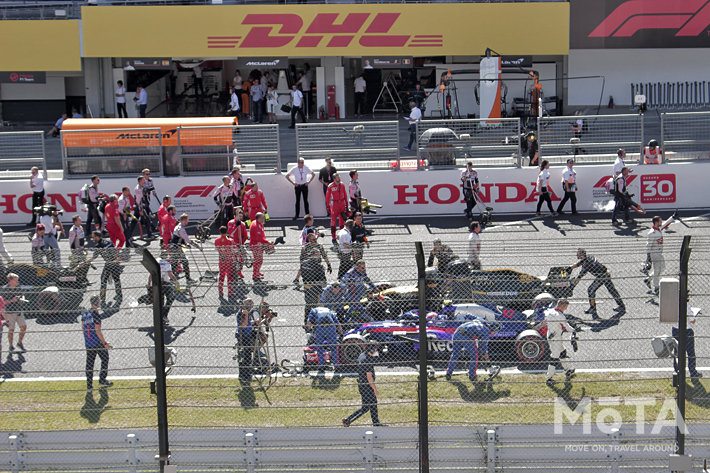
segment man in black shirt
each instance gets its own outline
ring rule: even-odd
[[[332,165],[332,161],[330,157],[325,157],[326,166],[320,169],[319,176],[319,180],[323,186],[324,196],[327,192],[328,185],[334,181],[333,175],[337,172],[336,168]],[[326,208],[328,217],[330,216],[330,212],[328,208]]]
[[[446,272],[447,268],[450,263],[458,258],[457,256],[449,246],[442,243],[440,239],[436,238],[433,242],[433,248],[430,253],[427,264],[429,267],[433,266],[435,258],[438,260],[438,269],[442,272]]]
[[[596,309],[595,293],[602,285],[606,287],[611,296],[615,299],[617,306],[614,311],[618,312],[617,317],[624,314],[625,306],[611,279],[610,273],[606,267],[597,261],[594,257],[588,256],[583,248],[577,249],[577,257],[580,261],[566,269],[568,273],[577,267],[582,267],[581,271],[573,283],[576,286],[584,275],[588,272],[594,276],[595,278],[588,288],[588,294],[590,306],[585,312],[592,315],[593,319],[599,319]]]
[[[123,268],[120,264],[118,257],[118,251],[110,241],[102,239],[102,235],[101,231],[93,231],[92,238],[95,244],[94,250],[94,255],[91,260],[92,261],[100,255],[105,261],[104,267],[101,276],[100,288],[101,300],[105,300],[106,291],[108,280],[112,279],[115,286],[116,294],[114,307],[119,307],[122,302],[122,288],[120,278]]]
[[[364,247],[369,248],[369,243],[367,237],[367,231],[364,226],[362,212],[355,212],[354,217],[354,224],[351,233],[352,243],[354,254],[354,260],[357,261],[364,258]]]
[[[373,358],[377,351],[377,343],[371,342],[366,346],[366,351],[361,354],[358,359],[357,369],[358,375],[358,387],[360,394],[362,403],[362,407],[346,418],[342,420],[343,426],[348,427],[354,421],[367,412],[370,411],[371,418],[374,426],[384,426],[379,420],[377,406],[377,397],[379,393],[375,384],[375,377],[374,362]]]

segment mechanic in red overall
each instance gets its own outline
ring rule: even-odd
[[[248,228],[245,222],[243,222],[244,217],[244,213],[241,207],[237,207],[235,210],[235,214],[234,219],[230,220],[228,224],[228,233],[233,242],[235,255],[235,262],[236,270],[235,272],[238,277],[243,279],[242,267],[246,259],[246,247],[248,240]]]
[[[263,192],[258,187],[257,183],[253,181],[251,188],[244,196],[243,203],[245,211],[248,213],[249,221],[253,222],[257,213],[267,213],[267,206]]]
[[[109,202],[105,207],[106,227],[111,241],[116,248],[122,248],[126,241],[122,224],[119,217],[117,201],[117,196],[113,194],[109,196]]]
[[[336,244],[336,226],[339,217],[340,221],[338,230],[342,229],[347,219],[345,213],[348,206],[348,195],[346,186],[341,181],[340,175],[336,171],[333,175],[334,181],[328,185],[326,196],[326,205],[331,217],[330,225],[332,238],[332,242]]]
[[[172,205],[168,205],[167,212],[160,221],[161,235],[163,244],[163,248],[168,248],[174,230],[177,225],[177,221],[175,217],[176,213],[176,207]]]
[[[267,247],[273,245],[273,242],[268,241],[265,236],[264,225],[265,221],[265,217],[263,213],[260,212],[255,215],[255,220],[253,220],[250,226],[250,245],[253,255],[253,280],[263,280],[264,276],[260,271],[260,269],[263,263],[263,254]]]
[[[215,240],[215,246],[218,252],[219,258],[219,271],[218,284],[219,298],[224,299],[223,284],[225,277],[227,280],[228,292],[228,296],[232,296],[235,281],[234,272],[235,249],[233,240],[227,236],[228,230],[226,226],[220,226],[220,237]]]

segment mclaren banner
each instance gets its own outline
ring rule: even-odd
[[[488,47],[502,54],[565,55],[569,49],[569,5],[561,2],[535,2],[531,3],[511,3],[348,5],[257,5],[82,7],[84,57],[176,57],[363,56],[379,55],[396,56],[461,55],[483,54]],[[515,21],[535,18],[546,24],[544,34],[520,34]],[[106,25],[122,25],[121,41],[117,41],[115,32]]]
[[[703,48],[710,47],[710,0],[571,0],[570,25],[570,49],[593,49],[616,48],[630,49],[647,48]]]

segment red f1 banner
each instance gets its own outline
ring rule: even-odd
[[[710,46],[710,0],[572,0],[570,14],[570,49],[637,48],[700,48]]]

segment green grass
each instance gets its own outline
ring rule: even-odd
[[[288,378],[279,380],[265,393],[255,381],[250,389],[241,387],[237,380],[168,380],[169,423],[173,427],[214,427],[247,426],[251,427],[324,426],[339,425],[340,420],[359,406],[360,401],[355,378],[332,379]],[[517,423],[552,423],[554,419],[553,400],[559,396],[573,409],[583,397],[592,398],[592,418],[606,406],[597,404],[601,398],[641,399],[657,399],[657,404],[645,407],[646,422],[655,421],[664,400],[676,396],[669,379],[643,378],[634,375],[580,374],[570,384],[558,383],[553,391],[545,385],[543,375],[524,375],[508,376],[492,385],[473,387],[464,375],[455,376],[452,383],[439,379],[429,383],[429,418],[432,423],[467,423],[490,424]],[[157,424],[155,396],[150,394],[148,380],[117,380],[113,388],[86,393],[84,382],[7,382],[0,384],[0,421],[7,431],[153,427]],[[381,419],[391,425],[415,425],[417,418],[417,387],[415,377],[381,377],[378,381]],[[706,390],[710,383],[687,384],[687,422],[710,422],[710,399]],[[622,402],[616,409],[628,423],[636,420],[636,407]],[[362,422],[370,422],[367,415]]]

